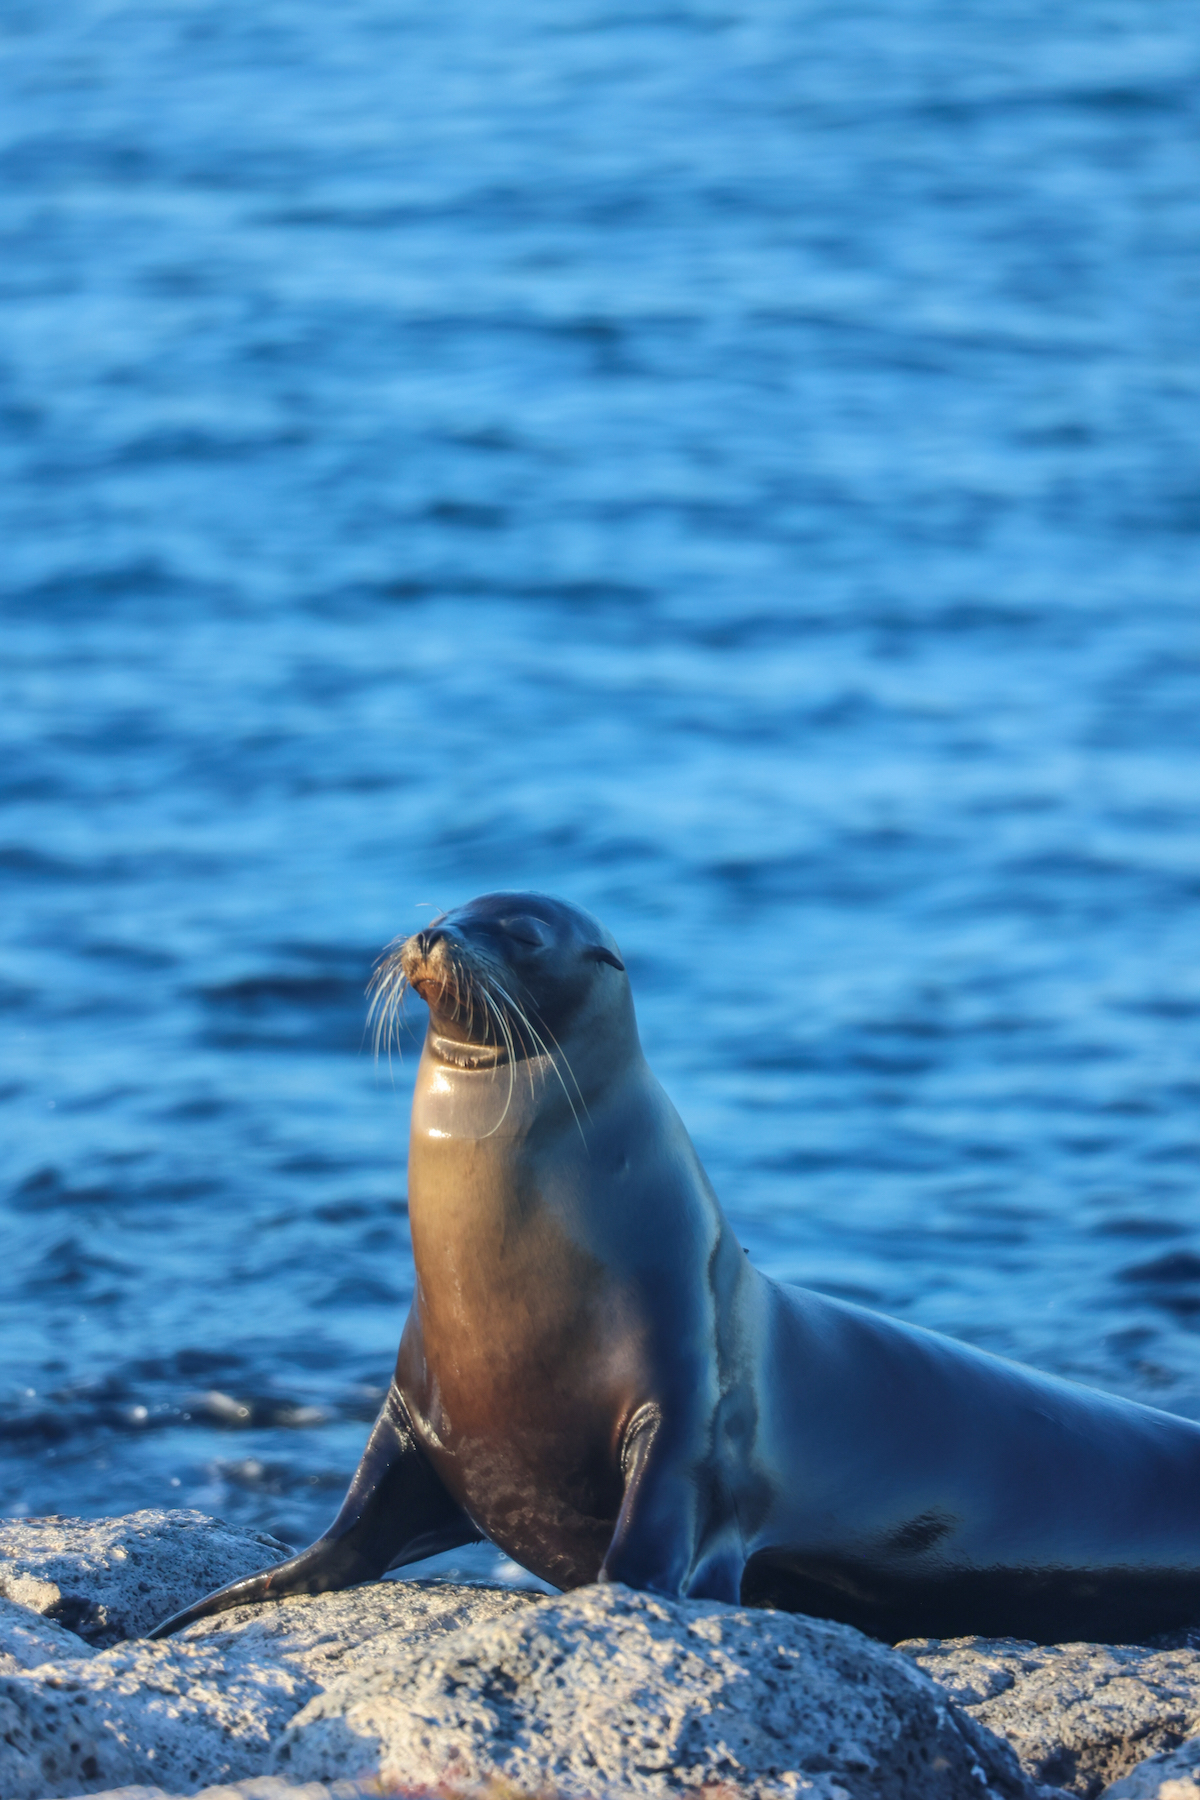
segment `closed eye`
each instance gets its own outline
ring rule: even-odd
[[[514,919],[506,919],[499,921],[500,928],[508,936],[518,942],[536,948],[546,947],[550,940],[549,928],[541,921],[529,916],[520,916]]]

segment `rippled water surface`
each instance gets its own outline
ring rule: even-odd
[[[0,1510],[92,1513],[187,1502],[303,1540],[331,1514],[386,1382],[413,1280],[403,1201],[412,1053],[389,1073],[363,1048],[364,986],[379,948],[429,913],[495,886],[549,887],[598,911],[625,949],[647,1047],[753,1257],[767,1270],[1200,1418],[1200,13],[1184,0],[834,6],[788,0],[625,9],[605,3],[234,5],[231,0],[11,0],[0,17],[0,1001],[1,1007]]]

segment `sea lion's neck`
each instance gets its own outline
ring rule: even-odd
[[[615,1058],[604,1069],[588,1068],[587,1047],[568,1046],[568,1054],[524,1058],[479,1068],[445,1060],[432,1030],[423,1050],[413,1097],[408,1174],[409,1216],[418,1268],[436,1241],[444,1247],[455,1239],[470,1258],[493,1230],[512,1240],[536,1222],[538,1229],[557,1226],[573,1234],[581,1225],[577,1211],[595,1176],[594,1154],[606,1168],[612,1157],[615,1122],[629,1114],[628,1098],[650,1076],[635,1040],[633,1057]]]
[[[421,1142],[478,1144],[525,1139],[547,1109],[547,1093],[552,1107],[564,1096],[556,1064],[547,1055],[513,1060],[482,1047],[447,1042],[431,1032],[422,1053],[413,1099],[410,1155],[418,1154]]]
[[[571,1110],[557,1066],[543,1056],[476,1070],[443,1061],[427,1041],[414,1092],[408,1174],[408,1212],[418,1284],[416,1310],[427,1355],[454,1342],[460,1361],[479,1332],[479,1321],[516,1303],[528,1308],[550,1271],[564,1268],[589,1234],[586,1217],[591,1155],[586,1135],[593,1122],[576,1093]]]

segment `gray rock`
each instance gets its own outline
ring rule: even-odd
[[[145,1786],[131,1786],[106,1791],[102,1796],[72,1796],[70,1800],[184,1800],[184,1797],[167,1797],[162,1789]],[[239,1789],[223,1787],[206,1790],[210,1794],[227,1794]]]
[[[342,1780],[328,1785],[316,1783],[296,1785],[277,1777],[268,1776],[202,1789],[195,1797],[167,1795],[161,1788],[140,1786],[111,1790],[96,1796],[73,1796],[70,1800],[380,1800],[378,1783],[362,1784]]]
[[[0,1791],[6,1800],[41,1800],[45,1797],[154,1781],[177,1792],[189,1793],[218,1779],[234,1779],[262,1773],[272,1743],[301,1704],[317,1690],[315,1682],[280,1666],[232,1662],[212,1645],[135,1643],[0,1678]]]
[[[1200,1650],[1081,1644],[1038,1646],[1013,1640],[962,1639],[958,1640],[913,1640],[899,1647],[961,1706],[1013,1746],[1026,1773],[1039,1782],[1059,1786],[1090,1800],[1151,1756],[1170,1750],[1200,1731]]]
[[[262,1568],[290,1554],[290,1547],[271,1537],[232,1526],[195,1511],[155,1509],[97,1522],[57,1517],[0,1522],[0,1595],[64,1626],[92,1645],[104,1646],[144,1635],[158,1622],[220,1585]]]
[[[70,1800],[176,1800],[176,1797],[166,1796],[163,1789],[145,1786],[131,1786],[108,1790],[101,1796],[72,1796]],[[239,1791],[235,1788],[218,1788],[206,1790],[211,1794],[224,1794]]]
[[[153,1783],[173,1793],[190,1794],[214,1781],[235,1782],[265,1775],[271,1747],[300,1707],[332,1678],[456,1631],[466,1619],[496,1619],[539,1603],[536,1596],[511,1590],[457,1589],[437,1584],[387,1582],[340,1594],[296,1598],[218,1616],[162,1643],[133,1642],[94,1653],[79,1645],[77,1654],[0,1678],[0,1792],[6,1800],[32,1800]]]
[[[201,1642],[220,1647],[231,1663],[281,1664],[323,1689],[343,1675],[364,1666],[384,1664],[469,1625],[482,1625],[512,1617],[542,1603],[541,1596],[521,1589],[473,1587],[438,1582],[389,1580],[337,1593],[287,1599],[262,1606],[244,1606],[199,1622],[169,1642],[184,1644]]]
[[[1140,1763],[1133,1771],[1104,1791],[1103,1800],[1200,1800],[1200,1737],[1187,1741],[1175,1750]]]
[[[214,1586],[279,1558],[287,1547],[190,1512],[150,1512],[97,1523],[57,1519],[0,1523],[0,1796],[12,1800],[134,1789],[123,1800],[209,1792],[210,1800],[359,1800],[354,1775],[369,1768],[406,1783],[493,1780],[564,1793],[663,1795],[704,1782],[763,1797],[806,1792],[816,1800],[920,1794],[922,1800],[1021,1791],[996,1737],[1013,1744],[1031,1780],[1060,1783],[1089,1800],[1109,1783],[1135,1782],[1112,1800],[1200,1800],[1200,1761],[1182,1741],[1200,1734],[1200,1648],[1039,1647],[981,1640],[909,1643],[903,1657],[841,1628],[783,1615],[668,1603],[610,1588],[547,1600],[520,1590],[402,1581],[224,1613],[163,1644],[120,1642]]]
[[[469,1627],[403,1656],[364,1660],[304,1707],[278,1744],[273,1766],[291,1779],[322,1781],[377,1772],[384,1787],[458,1789],[496,1783],[528,1792],[552,1790],[570,1800],[603,1794],[666,1797],[690,1789],[719,1787],[758,1800],[962,1800],[969,1795],[1030,1795],[1009,1750],[948,1703],[940,1690],[905,1659],[847,1627],[789,1615],[667,1599],[608,1585],[541,1602],[505,1620]]]
[[[0,1598],[0,1675],[38,1666],[55,1658],[91,1655],[89,1648],[71,1632],[14,1601]]]

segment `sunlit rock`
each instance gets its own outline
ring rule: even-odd
[[[964,1639],[960,1640],[913,1640],[901,1648],[966,1710],[1013,1746],[1026,1772],[1037,1781],[1065,1788],[1090,1800],[1145,1760],[1200,1732],[1200,1650],[1085,1644],[1038,1646],[1013,1640]]]
[[[291,1553],[288,1546],[267,1535],[223,1523],[196,1511],[153,1509],[115,1518],[91,1521],[59,1517],[0,1521],[0,1594],[67,1628],[90,1644],[101,1647],[146,1634],[156,1623],[220,1585],[263,1568]]]

